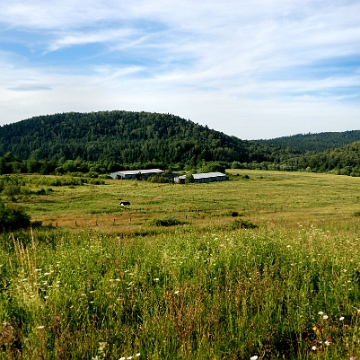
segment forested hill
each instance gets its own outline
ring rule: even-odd
[[[354,131],[336,132],[328,132],[313,134],[300,134],[267,140],[257,140],[256,143],[269,146],[285,149],[286,148],[291,148],[294,153],[303,154],[310,152],[311,153],[316,153],[333,148],[339,148],[357,141],[360,141],[360,130],[352,130]]]
[[[358,141],[340,148],[336,148],[328,149],[322,152],[310,155],[305,155],[292,158],[286,162],[289,167],[295,170],[302,170],[307,169],[318,172],[331,172],[342,175],[360,176],[360,141]]]
[[[9,152],[24,159],[57,161],[61,159],[73,159],[80,158],[85,161],[100,162],[107,161],[128,164],[134,163],[161,162],[166,164],[185,163],[196,164],[203,160],[208,161],[237,161],[244,162],[249,161],[249,157],[246,142],[173,115],[144,112],[111,111],[87,113],[66,113],[36,117],[0,127],[0,157]]]
[[[5,163],[22,160],[51,162],[54,168],[65,161],[78,159],[91,163],[107,163],[106,167],[134,164],[144,165],[161,164],[165,166],[181,164],[194,167],[206,161],[219,161],[235,167],[302,170],[310,168],[316,171],[328,171],[334,169],[344,169],[348,166],[359,167],[357,154],[346,149],[335,150],[360,139],[360,131],[349,131],[341,133],[328,133],[297,135],[268,140],[244,141],[170,114],[164,114],[144,112],[113,111],[86,113],[66,113],[36,117],[0,127],[0,160],[4,158]],[[3,168],[2,173],[11,171],[10,165]],[[351,158],[356,159],[356,164],[350,162]]]

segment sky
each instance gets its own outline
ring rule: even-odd
[[[266,139],[303,133],[360,130],[360,1],[344,0],[186,0],[85,0],[0,0],[0,126],[36,116],[74,111],[85,112],[112,110],[146,111],[173,114],[241,139]]]

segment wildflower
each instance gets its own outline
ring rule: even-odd
[[[179,291],[177,289],[174,293],[175,295],[179,294]]]
[[[259,358],[257,357],[259,356],[255,355],[251,357],[250,360],[256,360]]]
[[[318,312],[319,315],[323,315],[324,313],[321,311]]]
[[[345,319],[342,315],[339,319],[341,321],[343,321]]]
[[[154,281],[159,281],[159,278],[155,278]]]
[[[40,329],[44,329],[44,326],[38,326],[37,329],[42,330]]]
[[[312,349],[314,351],[316,351],[317,347],[316,349],[316,346],[312,346],[311,350]]]
[[[328,316],[327,315],[323,315],[323,319],[326,320],[328,319]]]
[[[99,349],[97,349],[101,352],[104,352],[105,349],[108,344],[106,343],[108,342],[99,342]]]
[[[118,359],[120,360],[126,360],[126,358],[125,357],[121,357],[121,358]]]
[[[134,356],[136,357],[140,357],[140,353],[138,353]]]
[[[332,343],[330,341],[326,340],[324,344],[327,346],[328,346]]]

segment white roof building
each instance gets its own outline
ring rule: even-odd
[[[158,174],[162,174],[164,170],[158,169],[147,169],[143,170],[131,170],[121,171],[110,173],[110,177],[114,179],[137,179],[140,173],[141,178],[147,179],[150,175]]]
[[[228,180],[228,177],[224,174],[220,172],[210,172],[208,173],[192,174],[195,183],[202,183],[218,181],[223,181]],[[180,182],[185,181],[186,177],[186,175],[182,175],[174,179],[175,182]]]

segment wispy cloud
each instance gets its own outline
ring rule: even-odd
[[[12,87],[10,87],[7,89],[14,91],[36,91],[51,90],[51,87],[47,86],[48,85],[36,84],[23,84]]]

